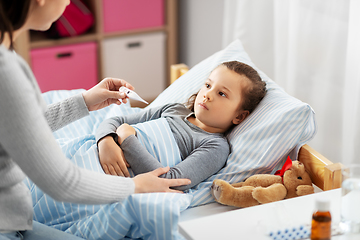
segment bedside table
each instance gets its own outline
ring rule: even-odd
[[[270,203],[247,208],[239,209],[233,208],[215,203],[211,206],[204,206],[188,210],[197,211],[193,216],[201,216],[195,219],[189,219],[186,215],[180,219],[179,226],[180,233],[187,239],[232,239],[236,238],[247,239],[271,239],[268,234],[271,231],[275,231],[293,227],[310,226],[312,215],[315,209],[315,200],[318,198],[328,198],[331,202],[330,210],[332,215],[332,225],[340,223],[340,211],[341,189],[335,189],[326,191]],[[360,235],[344,235],[332,236],[332,239],[347,240],[360,239]],[[210,211],[213,206],[213,214],[205,213]]]

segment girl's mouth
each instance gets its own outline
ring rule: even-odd
[[[202,108],[208,110],[207,105],[206,107],[205,103],[199,103],[198,105]]]

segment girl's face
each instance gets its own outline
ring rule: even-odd
[[[195,124],[204,130],[210,132],[225,132],[234,124],[238,124],[242,121],[249,115],[249,111],[241,109],[242,104],[244,100],[243,91],[251,84],[249,79],[246,77],[238,74],[224,66],[219,66],[212,72],[202,88],[200,90],[195,100],[194,110],[195,114]]]
[[[49,29],[52,23],[58,19],[63,13],[66,7],[66,6],[70,4],[70,0],[33,0],[30,7],[28,18],[25,25],[27,29],[38,30],[43,31]]]

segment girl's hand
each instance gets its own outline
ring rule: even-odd
[[[163,168],[159,168],[147,173],[141,174],[138,175],[133,178],[135,185],[135,193],[139,193],[160,192],[171,192],[182,193],[182,191],[175,190],[169,188],[172,187],[186,185],[190,184],[192,182],[188,179],[172,179],[160,178],[159,176],[169,171],[170,167],[165,167]]]
[[[116,132],[118,135],[118,143],[121,145],[124,140],[129,136],[132,135],[136,135],[136,132],[134,128],[128,124],[126,123],[124,123],[117,128]]]
[[[112,78],[105,78],[100,82],[92,88],[83,93],[83,97],[89,111],[92,111],[104,108],[114,103],[120,105],[121,103],[120,98],[125,103],[127,102],[127,98],[124,93],[121,93],[118,91],[121,86],[124,86],[132,90],[135,88],[130,84],[124,80],[120,79]]]
[[[102,167],[105,173],[110,175],[114,175],[126,177],[130,177],[127,167],[129,167],[129,165],[126,160],[123,153],[122,149],[119,147],[111,136],[107,136],[100,140],[98,144],[99,156],[99,160]]]

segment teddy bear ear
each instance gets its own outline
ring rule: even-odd
[[[289,156],[288,156],[286,161],[283,166],[282,169],[276,171],[275,174],[276,175],[278,175],[282,177],[284,175],[285,171],[286,171],[292,167],[292,161]]]
[[[304,164],[298,161],[294,161],[293,164],[298,170],[298,172],[299,170],[301,174],[305,174],[305,171],[307,175],[308,173],[305,168]]]

